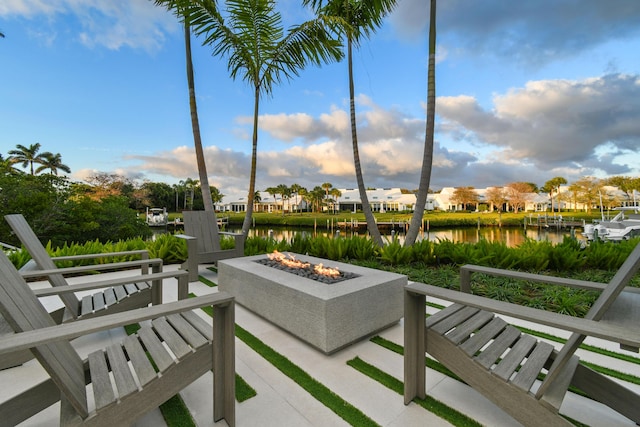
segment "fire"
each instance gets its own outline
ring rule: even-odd
[[[271,254],[267,254],[268,259],[272,261],[277,261],[290,268],[307,269],[313,268],[315,274],[327,276],[335,279],[341,275],[339,269],[332,267],[324,267],[323,264],[316,264],[312,267],[311,263],[298,260],[292,254],[288,253],[286,255],[276,250]]]
[[[276,250],[271,254],[267,254],[268,259],[277,261],[289,267],[294,268],[310,268],[310,263],[303,262],[296,259],[293,255],[289,254],[285,255]]]
[[[321,263],[314,266],[314,271],[316,274],[325,275],[332,277],[335,277],[340,276],[340,272],[337,268],[329,267],[324,267]]]

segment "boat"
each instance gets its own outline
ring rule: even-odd
[[[146,213],[146,222],[149,226],[154,227],[167,226],[168,222],[168,214],[165,208],[147,208]]]
[[[633,237],[640,236],[640,206],[631,206],[629,207],[618,207],[613,210],[619,212],[610,220],[602,220],[598,221],[593,224],[586,224],[584,228],[583,234],[588,241],[602,240],[605,241],[617,241],[628,240]]]

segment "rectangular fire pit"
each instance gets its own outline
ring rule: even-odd
[[[334,352],[358,340],[369,336],[399,321],[403,315],[403,289],[407,282],[407,276],[301,255],[294,254],[297,259],[315,264],[323,263],[325,267],[337,267],[340,271],[354,273],[357,277],[332,284],[322,283],[268,266],[259,264],[256,260],[264,259],[267,255],[261,255],[218,261],[218,283],[221,290],[228,292],[236,298],[236,302],[284,329],[327,354]]]

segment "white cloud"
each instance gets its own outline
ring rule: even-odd
[[[164,9],[156,6],[149,0],[50,0],[4,0],[0,5],[0,16],[22,16],[32,20],[43,17],[48,21],[70,18],[70,32],[82,44],[90,48],[101,46],[111,50],[116,50],[126,47],[154,52],[160,49],[165,39],[165,33],[174,32],[179,28],[177,19]],[[38,34],[45,33],[41,29]]]

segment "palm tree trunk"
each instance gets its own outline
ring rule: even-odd
[[[379,247],[383,246],[383,241],[376,222],[370,207],[363,178],[358,146],[355,106],[354,81],[353,77],[352,54],[352,43],[349,37],[347,41],[348,61],[350,104],[351,126],[353,151],[355,171],[358,189],[362,203],[362,207],[366,220],[368,230],[373,242]]]
[[[435,103],[436,99],[435,90],[435,64],[436,42],[436,0],[431,0],[430,11],[429,48],[428,77],[427,112],[427,117],[425,143],[419,188],[414,211],[408,231],[405,237],[405,246],[409,246],[415,243],[419,231],[422,225],[422,221],[427,199],[433,160],[435,113]]]
[[[251,225],[253,210],[253,202],[255,191],[256,172],[257,162],[258,125],[259,102],[260,92],[259,86],[255,86],[254,112],[253,135],[250,178],[248,196],[247,209],[243,223],[242,230],[246,240]]]
[[[214,236],[214,243],[213,241],[214,250],[219,250],[220,246],[218,234],[218,227],[212,200],[208,177],[200,133],[195,92],[195,88],[190,39],[190,27],[188,19],[186,17],[184,26],[185,32],[185,40],[186,62],[190,110],[197,164],[204,206],[204,210],[213,212],[214,218],[214,224],[213,228]]]

